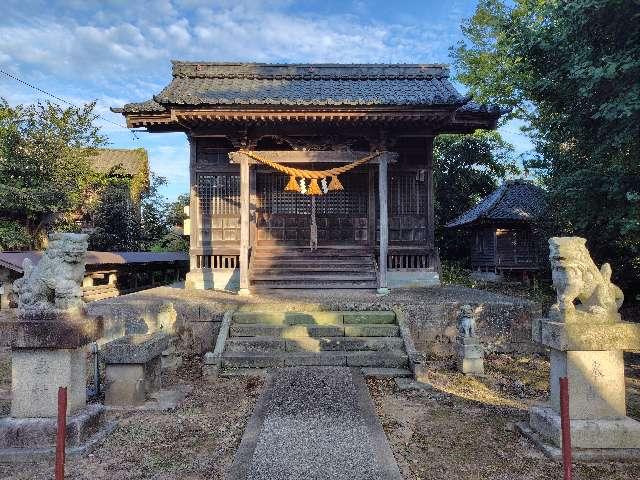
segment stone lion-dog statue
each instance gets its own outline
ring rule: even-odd
[[[88,236],[84,234],[62,233],[56,233],[49,236],[49,243],[40,260],[36,265],[28,258],[23,261],[23,277],[14,282],[14,289],[18,296],[18,314],[28,314],[79,313],[84,309],[84,303],[82,297],[82,282],[85,272],[86,254],[88,246]]]
[[[557,303],[551,307],[551,316],[560,321],[588,321],[601,323],[616,322],[622,320],[618,311],[625,299],[622,290],[611,282],[612,269],[609,264],[605,262],[599,270],[592,259],[586,246],[586,239],[579,237],[551,237],[549,241],[550,253],[549,257],[552,270],[553,285],[557,293]],[[579,304],[574,304],[577,299]]]

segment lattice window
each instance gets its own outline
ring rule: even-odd
[[[260,173],[257,177],[258,208],[260,212],[275,214],[295,214],[306,215],[310,214],[310,197],[296,192],[285,192],[284,187],[289,178],[280,174]],[[365,216],[367,212],[367,179],[365,175],[346,175],[340,179],[345,186],[345,190],[316,197],[316,212],[317,216],[328,215],[352,215]]]
[[[198,193],[200,200],[200,208],[202,216],[221,215],[240,215],[240,177],[237,175],[199,175],[197,183]]]
[[[421,176],[420,172],[400,172],[391,174],[389,180],[389,197],[390,215],[424,214],[426,209],[427,196],[424,178],[424,174]]]

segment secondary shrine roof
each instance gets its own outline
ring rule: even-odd
[[[437,110],[455,112],[468,119],[474,116],[488,124],[496,121],[503,112],[499,108],[479,105],[459,93],[449,79],[448,66],[438,64],[294,64],[182,62],[173,61],[173,80],[161,91],[146,101],[128,104],[112,110],[125,115],[130,126],[168,125],[188,119],[183,112],[199,110],[233,110],[237,112],[250,110],[303,111],[313,110],[327,112],[347,110],[368,111],[395,107],[394,111]],[[235,121],[244,119],[224,117]],[[416,120],[415,114],[410,120]]]
[[[446,227],[459,227],[466,226],[480,222],[511,221],[535,221],[543,212],[546,206],[546,196],[544,190],[530,182],[525,180],[507,180],[499,188],[486,197],[475,206],[447,224]]]

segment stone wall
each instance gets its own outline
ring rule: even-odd
[[[101,315],[105,320],[105,336],[97,342],[103,344],[118,337],[129,334],[151,333],[161,331],[177,335],[178,339],[176,346],[180,352],[200,354],[213,349],[222,318],[226,308],[214,302],[202,303],[195,299],[165,297],[145,294],[144,291],[107,300],[93,302],[87,305],[89,315]]]
[[[477,330],[479,339],[487,352],[504,353],[527,352],[542,351],[531,340],[531,321],[537,314],[538,309],[535,304],[525,304],[501,302],[487,302],[475,303],[469,302],[477,313]],[[413,305],[406,305],[400,309],[404,312],[416,349],[430,356],[440,357],[454,355],[455,345],[455,338],[457,334],[457,315],[462,302],[448,302],[436,304],[421,305],[417,308]]]
[[[417,349],[429,356],[447,356],[455,354],[453,340],[456,334],[456,318],[459,306],[470,303],[478,312],[478,336],[488,352],[528,352],[541,350],[531,340],[531,319],[538,315],[539,307],[532,302],[473,289],[443,286],[426,289],[397,289],[385,297],[362,291],[320,292],[310,291],[297,293],[284,291],[243,297],[224,292],[188,290],[168,287],[161,287],[112,299],[94,302],[87,306],[91,315],[103,315],[108,329],[107,337],[112,338],[128,333],[147,333],[162,330],[179,335],[178,347],[182,352],[200,354],[213,348],[224,312],[229,309],[264,311],[366,310],[389,310],[396,308],[403,312]]]

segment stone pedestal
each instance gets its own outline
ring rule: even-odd
[[[484,375],[484,352],[483,348],[476,337],[458,337],[456,349],[457,357],[457,364],[458,368],[462,373],[470,375]]]
[[[135,407],[144,404],[149,395],[160,390],[161,386],[161,354],[168,348],[170,338],[168,334],[161,332],[144,335],[132,335],[109,342],[101,352],[102,358],[106,365],[105,382],[105,404],[109,406],[125,407]]]
[[[623,348],[640,347],[640,325],[621,322],[613,323],[572,323],[554,322],[547,319],[536,319],[533,325],[533,339],[550,349],[550,400],[547,405],[532,407],[530,411],[530,427],[545,440],[556,446],[561,447],[559,379],[566,376],[568,380],[572,447],[576,449],[640,449],[640,423],[626,416]]]
[[[101,336],[103,323],[101,317],[95,318],[87,317],[81,313],[67,314],[50,312],[37,314],[25,313],[14,321],[2,323],[2,334],[9,337],[12,350],[12,392],[11,417],[0,419],[0,462],[28,461],[44,457],[52,457],[55,453],[55,441],[57,426],[57,399],[58,387],[67,387],[67,454],[85,453],[105,437],[115,426],[115,422],[106,422],[103,405],[86,405],[86,359],[85,345]]]
[[[67,411],[70,416],[85,407],[86,403],[86,355],[82,347],[74,349],[13,349],[12,354],[12,393],[11,416],[17,418],[45,417],[50,418],[57,418],[57,401],[58,387],[67,387]]]

